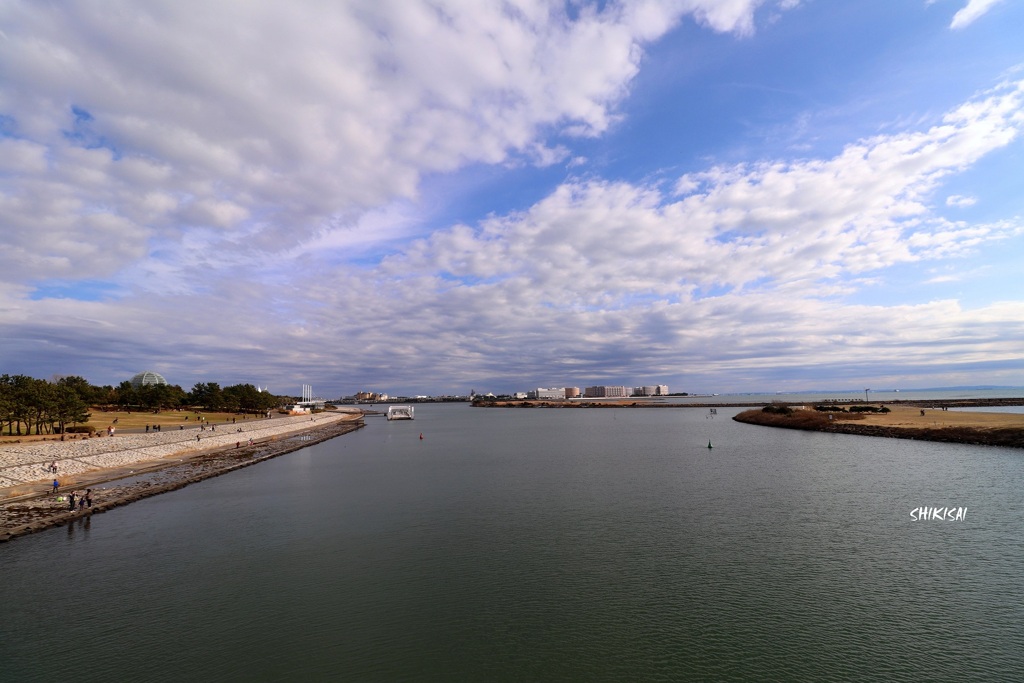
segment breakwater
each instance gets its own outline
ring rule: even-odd
[[[80,490],[90,486],[95,489],[93,506],[81,510],[71,511],[67,504],[53,495],[38,495],[26,496],[0,505],[0,543],[28,534],[73,522],[152,496],[179,489],[188,485],[314,445],[361,428],[365,424],[361,418],[356,420],[330,421],[297,433],[293,432],[269,441],[246,445],[230,446],[171,464],[164,463],[132,473],[130,477],[106,478],[100,472],[87,482],[76,485]],[[96,487],[107,483],[112,484],[101,489]],[[124,484],[118,484],[118,480],[129,480]]]

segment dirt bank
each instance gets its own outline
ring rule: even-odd
[[[1024,448],[1024,414],[963,412],[893,406],[889,404],[890,413],[881,414],[853,415],[846,413],[835,413],[830,421],[828,414],[810,409],[797,409],[788,414],[765,412],[760,409],[744,411],[733,418],[739,422],[775,427],[846,434],[954,443]]]

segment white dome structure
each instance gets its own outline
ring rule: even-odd
[[[156,372],[148,371],[144,371],[133,376],[130,381],[133,386],[137,389],[144,386],[155,385],[167,385],[168,383],[164,377]]]

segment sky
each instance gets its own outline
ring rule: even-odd
[[[249,383],[296,396],[304,383],[328,399],[366,390],[404,396],[524,391],[538,387],[667,384],[671,392],[709,393],[1024,384],[1024,6],[1013,0],[602,0],[297,0],[286,3],[84,0],[57,3],[5,0],[0,12],[0,374],[80,375],[96,385],[117,384],[147,369],[188,390],[195,382]]]

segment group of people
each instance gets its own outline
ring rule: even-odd
[[[77,509],[82,512],[87,506],[91,508],[92,504],[91,489],[87,489],[85,493],[80,495],[73,491],[68,496],[70,511],[75,511],[76,507],[76,496],[77,498]]]
[[[67,508],[71,511],[76,511],[76,504],[79,511],[83,510],[87,507],[91,508],[92,504],[91,488],[86,490],[84,494],[80,494],[76,491],[72,490],[68,496],[69,507]],[[53,493],[57,495],[60,485],[59,480],[55,478],[53,481]],[[61,497],[56,500],[60,501]]]

